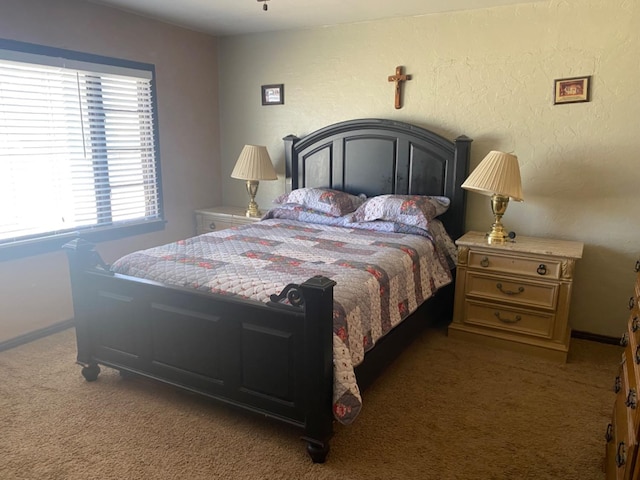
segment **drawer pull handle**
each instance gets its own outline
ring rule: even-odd
[[[524,287],[520,286],[517,291],[505,290],[502,285],[501,283],[497,283],[496,286],[498,290],[507,295],[516,295],[524,292]]]
[[[609,423],[606,430],[605,437],[607,443],[611,441],[613,438],[613,427],[611,423]]]
[[[638,315],[634,316],[631,323],[633,333],[634,332],[636,332],[640,327],[640,320],[638,316],[636,316]]]
[[[632,409],[636,409],[637,405],[637,395],[635,389],[631,388],[629,392],[626,399],[625,404],[628,407]]]
[[[628,303],[629,310],[633,309],[635,302],[634,298],[632,295],[629,299],[629,305]]]
[[[640,272],[640,260],[637,260],[635,265],[634,269],[636,273],[639,272]]]
[[[621,380],[620,376],[616,376],[615,378],[614,385],[614,392],[617,393],[621,390]]]
[[[497,310],[494,314],[501,322],[506,323],[513,324],[518,322],[523,318],[519,315],[516,315],[514,319],[508,318],[502,318],[500,314]]]
[[[536,270],[539,275],[546,275],[547,271],[547,268],[545,264],[540,264]]]
[[[625,443],[621,441],[618,445],[616,456],[616,465],[617,467],[621,467],[625,464],[626,460],[626,452]]]
[[[620,340],[620,345],[625,347],[628,345],[629,337],[628,333],[626,331],[622,336]]]
[[[211,230],[215,230],[216,229],[216,225],[215,222],[211,222],[209,225],[209,229]]]
[[[489,266],[489,260],[486,256],[482,258],[480,262],[480,265],[485,268]]]

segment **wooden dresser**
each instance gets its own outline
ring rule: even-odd
[[[568,320],[575,261],[582,257],[583,243],[533,237],[517,237],[515,241],[500,245],[488,244],[484,232],[469,232],[455,242],[459,246],[453,322],[449,325],[449,335],[453,337],[464,337],[474,341],[527,353],[535,354],[555,360],[566,361],[571,333]]]
[[[196,230],[196,234],[198,235],[228,228],[235,226],[256,222],[261,219],[258,217],[248,217],[245,215],[246,207],[222,206],[217,206],[195,210]]]
[[[629,299],[629,307],[630,313],[626,332],[623,334],[621,342],[625,347],[621,360],[618,374],[615,379],[614,387],[616,394],[612,416],[606,432],[606,479],[640,479],[640,462],[638,458],[638,446],[640,430],[640,416],[638,402],[638,385],[640,385],[640,309],[638,305],[640,300],[640,259],[635,263],[636,278],[633,295]]]

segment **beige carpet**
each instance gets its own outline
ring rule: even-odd
[[[296,429],[262,418],[237,412],[192,395],[145,380],[122,377],[105,367],[97,382],[85,382],[75,361],[74,329],[0,353],[0,479],[294,479],[550,479],[603,480],[604,431],[615,399],[612,387],[622,348],[574,339],[568,364],[558,364],[449,338],[442,331],[430,330],[413,344],[364,395],[364,411],[352,426],[337,426],[327,464],[312,465]]]

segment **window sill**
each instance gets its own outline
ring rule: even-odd
[[[155,220],[149,222],[141,223],[118,227],[108,227],[100,229],[90,229],[82,230],[51,236],[44,238],[33,239],[0,245],[0,262],[13,260],[53,252],[61,249],[64,244],[73,239],[80,237],[92,243],[114,240],[131,236],[160,231],[164,229],[166,220]]]

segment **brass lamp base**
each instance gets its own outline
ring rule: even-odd
[[[501,222],[502,217],[506,211],[509,201],[509,197],[496,194],[491,196],[491,206],[495,219],[491,230],[487,235],[487,240],[488,244],[503,244],[507,242],[508,236]]]
[[[255,197],[257,193],[259,185],[259,180],[246,180],[246,188],[248,193],[250,197],[250,201],[247,209],[245,215],[248,217],[259,217],[262,215],[258,207],[258,205],[255,201]]]

